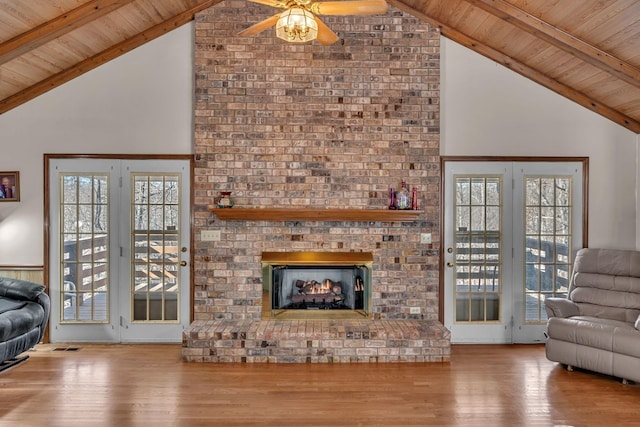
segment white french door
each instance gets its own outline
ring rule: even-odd
[[[576,251],[582,247],[582,203],[583,168],[581,162],[445,162],[444,211],[444,242],[445,326],[452,331],[452,343],[482,343],[543,342],[546,322],[544,299],[551,296],[566,296],[572,261]]]
[[[51,159],[49,165],[50,229],[49,285],[52,298],[50,338],[52,342],[71,341],[112,342],[181,342],[183,329],[189,324],[189,303],[190,277],[188,264],[190,243],[189,160],[179,160]]]

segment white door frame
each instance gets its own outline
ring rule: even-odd
[[[482,170],[482,165],[490,165],[497,169],[508,164],[512,164],[510,175],[516,175],[522,171],[516,171],[517,165],[524,164],[537,167],[533,173],[561,175],[558,169],[563,167],[557,163],[563,163],[565,175],[573,175],[572,195],[580,199],[583,205],[573,206],[573,234],[572,257],[582,247],[587,247],[588,165],[588,158],[529,158],[485,157],[481,158],[467,157],[442,157],[442,185],[443,191],[442,208],[441,273],[440,290],[443,297],[441,306],[442,312],[440,317],[446,327],[452,329],[452,342],[475,343],[539,342],[543,339],[544,321],[537,324],[526,323],[518,314],[523,311],[522,304],[510,304],[501,311],[501,321],[495,325],[467,326],[467,331],[461,337],[457,336],[453,318],[453,287],[447,284],[452,283],[454,255],[446,250],[452,247],[453,214],[450,210],[453,185],[451,181],[452,171],[466,175]],[[510,242],[503,245],[503,252],[514,267],[511,273],[507,267],[502,269],[504,285],[511,283],[516,288],[515,294],[509,297],[509,286],[503,286],[503,297],[514,299],[524,295],[524,276],[518,273],[524,265],[524,234],[520,238],[514,235]],[[503,220],[507,217],[524,219],[522,198],[513,201],[509,207],[504,203]],[[507,226],[516,227],[517,223]],[[575,168],[573,172],[566,169]]]
[[[503,302],[511,300],[511,286],[503,285],[509,281],[512,274],[510,267],[512,263],[505,263],[504,259],[511,258],[511,246],[505,243],[511,239],[512,217],[511,212],[506,210],[512,203],[510,198],[501,200],[500,248],[501,270],[498,282],[500,287],[499,298],[499,320],[486,322],[481,324],[469,322],[461,323],[455,322],[453,306],[455,299],[453,282],[455,270],[455,247],[454,230],[455,222],[454,213],[450,209],[453,205],[453,198],[455,194],[453,177],[457,175],[475,175],[480,176],[489,175],[501,177],[501,187],[511,184],[511,162],[494,162],[490,164],[483,162],[447,162],[443,171],[444,181],[443,219],[444,231],[443,238],[444,250],[442,256],[444,264],[444,325],[451,331],[453,343],[505,343],[511,341],[511,326],[510,321],[512,314],[511,305]],[[511,193],[502,191],[508,198]]]
[[[147,322],[137,322],[133,320],[131,310],[122,310],[120,314],[121,342],[182,342],[182,332],[190,323],[190,260],[190,207],[189,162],[173,160],[135,160],[122,162],[122,176],[128,178],[134,173],[146,175],[169,172],[175,174],[181,171],[181,176],[187,177],[186,182],[181,182],[181,211],[179,216],[181,219],[179,249],[178,256],[184,265],[179,270],[181,289],[177,311],[179,321],[155,324]],[[121,264],[119,282],[124,283],[131,283],[131,233],[127,227],[121,227],[120,232],[122,247]],[[132,185],[125,185],[121,194],[121,205],[123,210],[130,210]],[[129,292],[120,292],[120,307],[126,307],[131,305],[131,297]]]
[[[112,342],[181,342],[181,332],[191,321],[192,254],[191,249],[192,227],[191,184],[193,164],[192,156],[185,155],[114,156],[88,155],[45,155],[45,188],[47,192],[45,207],[46,217],[45,250],[49,255],[45,264],[45,279],[49,293],[52,297],[52,307],[48,337],[51,342],[59,341]],[[108,164],[110,169],[120,167],[115,165],[136,162],[145,162],[158,165],[179,164],[183,178],[182,193],[182,218],[180,242],[181,251],[180,258],[186,264],[180,271],[182,287],[180,309],[180,322],[170,327],[171,331],[169,335],[139,328],[129,328],[132,324],[130,316],[111,315],[108,322],[89,324],[74,324],[64,323],[65,333],[60,333],[60,321],[61,301],[57,298],[60,293],[60,270],[59,223],[53,220],[52,209],[59,209],[54,205],[59,198],[52,198],[51,194],[59,185],[57,167],[66,165],[78,169],[81,161],[84,163],[83,170],[73,170],[79,173],[100,171]],[[112,254],[123,254],[112,259],[109,274],[110,280],[116,283],[129,283],[128,279],[122,279],[130,274],[130,263],[128,239],[123,239],[123,235],[130,236],[125,227],[121,226],[118,221],[112,221],[109,231],[113,236],[109,243],[109,249]],[[119,206],[124,203],[118,183],[111,182],[110,187],[110,201],[120,212],[128,206]],[[109,303],[111,307],[118,307],[121,303],[123,296],[119,286],[112,286]]]
[[[568,286],[572,262],[578,250],[583,247],[583,196],[584,174],[582,162],[572,162],[553,163],[543,162],[520,162],[514,163],[513,174],[514,181],[514,194],[513,215],[521,225],[514,224],[515,229],[521,228],[524,233],[514,233],[514,255],[513,262],[514,266],[525,266],[526,253],[527,249],[525,215],[525,178],[552,176],[558,177],[562,176],[571,182],[571,190],[572,200],[570,204],[571,212],[571,253],[568,258],[569,264],[566,270],[562,269],[561,273],[567,273],[563,278]],[[541,309],[541,322],[527,321],[526,317],[527,305],[526,301],[529,297],[533,300],[543,300],[543,296],[533,299],[534,293],[525,294],[526,266],[523,272],[516,267],[513,271],[521,271],[520,275],[513,278],[515,286],[513,291],[514,317],[512,336],[512,341],[516,343],[536,343],[545,342],[546,318],[546,313]],[[556,275],[560,266],[555,265]],[[519,186],[522,191],[515,191]]]

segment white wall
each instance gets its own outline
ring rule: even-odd
[[[612,122],[455,43],[442,38],[442,122],[441,155],[532,156],[576,156],[589,158],[589,246],[634,249],[637,245],[636,209],[637,165],[639,139],[636,134]]]
[[[104,154],[108,153],[187,154],[192,153],[193,113],[193,24],[189,24],[161,37],[0,116],[0,138],[2,149],[0,156],[0,170],[20,172],[20,202],[0,202],[0,265],[43,265],[43,181],[43,153],[58,153]]]

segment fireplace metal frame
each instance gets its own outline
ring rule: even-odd
[[[323,252],[297,251],[295,252],[263,252],[262,257],[263,286],[262,309],[262,316],[263,320],[274,319],[280,319],[284,320],[297,319],[366,319],[372,318],[372,282],[373,256],[372,252]],[[369,277],[365,278],[364,309],[344,310],[309,310],[287,309],[273,309],[271,300],[272,286],[272,277],[273,268],[282,266],[354,266],[365,267]]]

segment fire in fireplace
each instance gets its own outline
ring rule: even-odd
[[[272,309],[356,309],[363,310],[364,279],[362,277],[365,273],[362,266],[319,267],[303,266],[283,266],[274,268],[272,275],[273,279],[272,286]]]
[[[263,318],[297,319],[312,318],[355,318],[370,317],[371,293],[370,287],[372,266],[372,253],[330,252],[265,252],[262,256],[264,290],[263,303]]]

